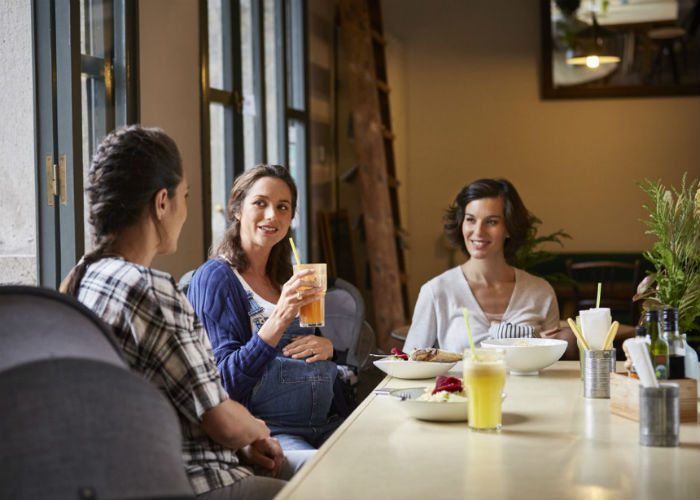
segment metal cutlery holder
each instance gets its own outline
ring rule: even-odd
[[[610,398],[610,377],[612,365],[615,359],[615,349],[606,351],[598,350],[585,350],[583,361],[583,387],[584,397],[589,398]]]
[[[639,424],[640,444],[646,446],[657,446],[670,447],[679,446],[679,385],[672,383],[660,383],[658,388],[640,386],[639,399],[640,419]]]

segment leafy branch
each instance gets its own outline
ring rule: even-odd
[[[530,215],[531,225],[524,243],[513,256],[508,259],[508,263],[516,268],[532,270],[534,266],[554,260],[556,256],[554,253],[537,248],[544,243],[556,243],[563,247],[562,238],[572,239],[570,235],[561,229],[557,231],[547,235],[538,236],[538,227],[543,222],[534,215]],[[572,280],[565,274],[560,272],[556,272],[541,276],[552,284],[571,283]]]
[[[641,221],[649,228],[644,233],[656,236],[657,240],[650,250],[644,251],[644,257],[654,266],[654,270],[640,284],[635,300],[644,300],[644,309],[670,307],[679,308],[679,324],[681,331],[688,331],[694,328],[694,321],[700,314],[700,192],[697,179],[687,183],[687,172],[683,177],[680,189],[672,187],[668,189],[659,181],[645,180],[636,184],[650,196],[652,202],[642,205],[649,213],[649,219]]]

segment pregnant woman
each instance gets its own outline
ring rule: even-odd
[[[321,288],[302,286],[302,278],[313,272],[308,270],[292,275],[290,236],[290,227],[297,200],[296,186],[287,169],[277,165],[261,165],[246,172],[235,181],[228,204],[229,227],[212,258],[197,270],[188,289],[188,297],[209,334],[218,367],[229,395],[249,408],[255,416],[264,420],[284,450],[312,450],[318,447],[341,422],[341,418],[332,411],[337,368],[333,361],[334,349],[331,341],[316,334],[315,328],[300,328],[298,316],[301,307],[316,300]]]

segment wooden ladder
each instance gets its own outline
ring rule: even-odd
[[[346,59],[348,66],[348,84],[353,112],[353,125],[359,177],[375,316],[375,328],[378,346],[387,352],[391,345],[390,335],[392,331],[408,322],[406,314],[408,310],[407,277],[404,253],[406,232],[401,228],[399,212],[398,193],[393,146],[394,137],[391,126],[387,77],[380,4],[380,0],[339,0],[340,19]]]

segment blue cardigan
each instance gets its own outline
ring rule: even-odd
[[[216,362],[225,388],[231,398],[247,406],[254,386],[262,376],[268,363],[277,356],[276,349],[265,342],[255,333],[251,331],[247,293],[229,265],[221,260],[214,259],[206,262],[196,271],[188,288],[187,296],[201,322],[203,323],[211,342]]]

